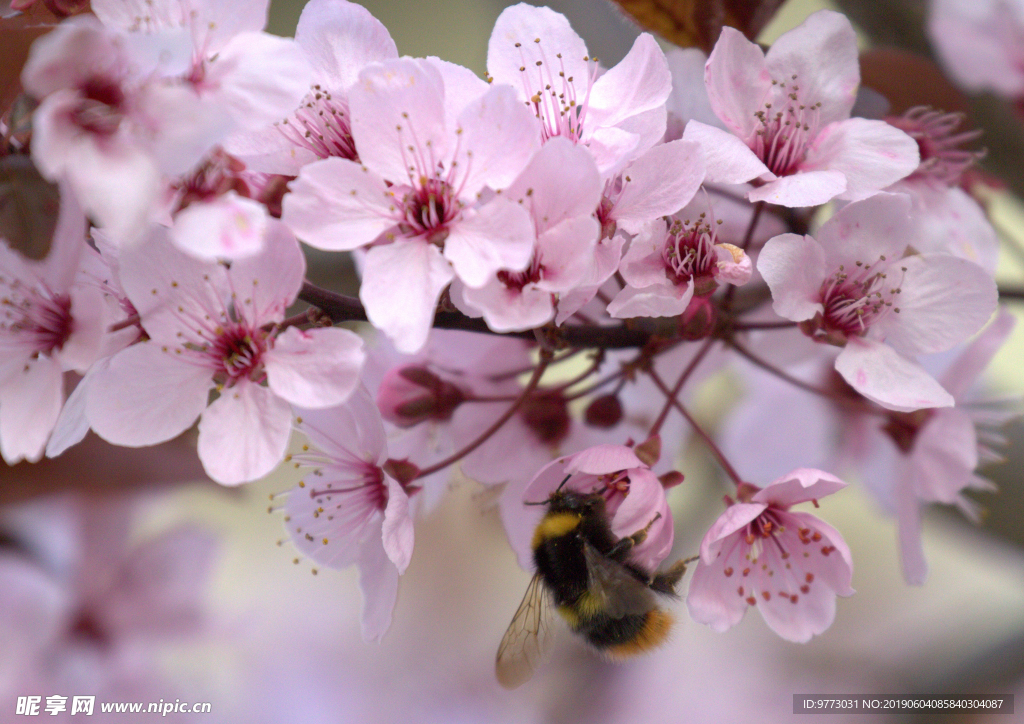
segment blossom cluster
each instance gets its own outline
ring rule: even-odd
[[[486,77],[438,58],[401,57],[387,30],[361,6],[342,0],[309,0],[292,40],[265,34],[267,1],[92,0],[92,14],[67,18],[35,43],[20,79],[35,105],[29,133],[12,134],[6,154],[26,156],[60,191],[60,214],[46,258],[30,259],[11,244],[0,247],[4,310],[0,330],[0,449],[7,464],[61,454],[91,431],[114,445],[137,447],[166,442],[198,423],[197,453],[208,476],[222,485],[247,484],[288,461],[306,474],[278,503],[289,536],[300,553],[326,567],[359,567],[365,638],[378,640],[389,628],[401,576],[413,562],[415,519],[442,500],[453,466],[492,492],[511,546],[526,569],[540,502],[560,485],[603,495],[615,535],[647,534],[630,555],[651,570],[668,557],[675,537],[669,491],[684,480],[679,461],[692,431],[702,438],[734,485],[702,543],[686,602],[693,619],[724,632],[753,606],[782,638],[806,642],[833,623],[837,596],[852,595],[853,557],[838,530],[794,506],[832,496],[855,479],[897,517],[906,578],[924,582],[920,508],[938,502],[975,512],[965,490],[987,485],[976,471],[1011,412],[982,405],[972,388],[1013,324],[999,307],[994,272],[998,243],[983,208],[960,184],[976,157],[956,115],[918,107],[896,118],[854,116],[860,84],[856,36],[844,15],[820,10],[765,50],[727,26],[708,57],[695,50],[665,51],[645,32],[612,68],[601,65],[562,14],[521,3],[502,12],[488,41]],[[701,381],[726,370],[741,379],[747,395],[725,421],[716,443],[687,410]],[[352,255],[360,272],[358,300],[310,285],[301,245]],[[355,331],[332,323],[368,321]]]

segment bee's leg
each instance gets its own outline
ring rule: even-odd
[[[696,556],[676,562],[664,572],[656,574],[649,585],[654,591],[675,595],[675,587],[687,570],[687,565],[698,560],[700,556]]]
[[[606,555],[614,560],[622,560],[627,552],[634,547],[643,543],[647,536],[648,532],[655,522],[662,516],[659,511],[644,528],[629,536],[620,539]]]

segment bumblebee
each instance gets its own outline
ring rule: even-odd
[[[679,561],[663,573],[653,573],[627,559],[632,549],[644,541],[657,516],[642,529],[627,537],[617,538],[611,530],[602,494],[561,490],[567,480],[543,503],[548,507],[535,532],[531,546],[536,572],[499,646],[496,659],[497,680],[506,688],[514,689],[529,679],[551,644],[550,609],[552,605],[572,630],[608,659],[619,660],[648,651],[665,641],[675,619],[658,604],[661,597],[676,598],[675,588],[692,559]]]

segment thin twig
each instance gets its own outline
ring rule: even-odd
[[[708,338],[702,346],[695,356],[681,374],[674,387],[669,393],[668,398],[659,415],[652,426],[647,437],[650,437],[658,433],[663,425],[672,406],[672,401],[675,400],[686,381],[706,355],[710,351],[711,347],[716,340],[713,338]]]
[[[698,435],[704,440],[708,447],[719,463],[732,480],[738,485],[744,482],[735,469],[729,462],[722,451],[703,428],[697,422],[688,411],[671,392],[657,373],[653,367],[645,371],[656,385],[668,398],[671,403],[686,419]]]
[[[433,465],[420,470],[416,477],[422,478],[446,468],[472,452],[497,432],[517,411],[535,390],[551,360],[551,354],[542,352],[541,359],[528,383],[519,396],[501,416],[483,433],[468,445]]]

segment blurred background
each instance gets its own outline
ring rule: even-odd
[[[682,602],[677,607],[681,622],[669,644],[648,657],[620,665],[607,665],[567,635],[560,636],[553,659],[519,690],[504,692],[493,679],[493,654],[530,578],[516,563],[496,515],[473,482],[456,477],[440,506],[417,523],[415,556],[401,584],[392,627],[381,644],[365,644],[360,635],[357,571],[314,570],[286,541],[280,513],[268,513],[268,497],[296,485],[302,473],[285,465],[269,478],[233,491],[203,481],[186,439],[147,452],[105,448],[94,439],[59,460],[4,470],[2,522],[12,545],[34,545],[77,581],[93,568],[74,557],[76,535],[132,551],[119,571],[88,574],[114,581],[152,577],[175,581],[174,591],[195,615],[187,635],[162,648],[159,669],[147,681],[128,660],[111,680],[146,699],[210,701],[213,709],[201,721],[290,722],[790,722],[794,694],[986,698],[1016,693],[1024,709],[1024,426],[1015,421],[1006,431],[1011,440],[1006,464],[982,471],[998,483],[1001,492],[976,496],[987,514],[978,528],[953,511],[930,509],[923,528],[930,575],[925,587],[907,587],[899,570],[895,526],[856,485],[823,504],[822,517],[843,533],[853,553],[855,596],[839,600],[835,624],[806,646],[781,641],[753,614],[725,635],[688,621]],[[966,112],[985,132],[989,169],[1005,177],[1011,188],[993,193],[990,209],[1005,240],[1000,283],[1024,287],[1024,209],[1014,195],[1024,178],[1024,126],[994,97],[965,98],[950,87],[932,101],[914,96],[926,85],[882,57],[865,70],[865,81],[888,94],[897,111],[923,101]],[[484,74],[488,35],[505,3],[497,0],[367,0],[363,4],[388,27],[402,54],[439,56]],[[859,28],[865,49],[881,43],[928,55],[930,51],[921,28],[925,5],[913,2],[788,0],[759,38],[767,44],[821,7],[844,10]],[[693,446],[682,466],[687,481],[669,494],[677,526],[675,556],[694,555],[725,488],[701,450]],[[608,68],[624,56],[639,31],[610,1],[550,2],[566,16]],[[56,684],[26,683],[13,654],[37,626],[32,611],[13,610],[24,630],[0,640],[2,720],[14,719],[6,702],[26,693],[75,693]],[[1003,393],[1024,393],[1024,329],[1019,328],[990,371],[989,385]],[[167,572],[153,546],[184,525],[197,536],[185,545],[195,564],[187,571]],[[137,492],[132,529],[118,532],[108,508],[123,505],[118,494],[135,480],[156,478],[166,485]],[[351,288],[341,261],[312,255],[311,278],[328,286]],[[303,0],[272,0],[269,30],[291,36]],[[729,379],[711,380],[699,412],[712,428],[723,413]],[[58,606],[62,596],[17,575],[9,579],[36,597],[35,610]],[[856,715],[856,721],[930,721],[926,715]],[[69,487],[89,490],[89,498],[47,497],[39,492]],[[46,535],[26,543],[17,533],[44,519]],[[13,605],[15,588],[0,591],[0,605]],[[808,715],[808,721],[851,720],[851,716]],[[88,633],[89,618],[76,613],[73,625]],[[948,714],[942,721],[973,721],[972,714]],[[1024,720],[1024,713],[991,721]],[[83,658],[83,670],[100,660]]]

